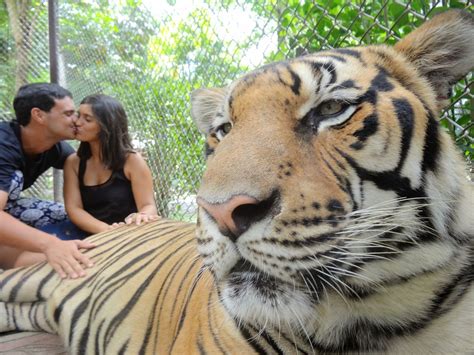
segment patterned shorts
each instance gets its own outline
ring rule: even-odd
[[[9,191],[8,201],[4,210],[12,216],[33,227],[55,235],[61,239],[65,240],[74,239],[83,239],[87,234],[75,226],[69,219],[67,215],[63,204],[51,201],[43,200],[32,197],[24,198],[20,197],[24,181],[22,171],[16,171],[13,175]]]

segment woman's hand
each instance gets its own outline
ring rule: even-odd
[[[110,225],[109,224],[107,230],[110,230],[115,229],[124,225],[125,225],[125,222],[116,222],[114,223]]]
[[[154,221],[160,218],[161,217],[156,214],[149,214],[145,212],[139,212],[135,213],[132,213],[125,218],[125,224],[129,225],[135,223],[136,225],[140,225],[142,223],[147,223],[153,221]]]
[[[95,245],[89,242],[80,240],[64,241],[54,238],[47,244],[43,251],[46,256],[47,260],[59,275],[62,278],[70,277],[74,279],[78,277],[82,277],[86,275],[84,269],[93,266],[93,262],[79,250],[80,248],[85,249],[95,248]]]

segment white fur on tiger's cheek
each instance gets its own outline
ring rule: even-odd
[[[366,180],[363,184],[363,194],[364,198],[362,208],[367,208],[375,206],[379,206],[385,208],[395,208],[396,204],[397,194],[393,191],[385,191],[378,188],[374,183]]]
[[[422,249],[418,248],[407,251],[400,255],[398,264],[390,261],[365,265],[363,270],[360,273],[360,275],[368,278],[373,282],[381,282],[396,276],[402,278],[408,278],[421,270],[429,271],[430,270],[434,270],[439,267],[446,264],[456,256],[455,252],[448,243],[440,244],[425,245]]]
[[[385,133],[387,134],[379,134],[368,137],[364,147],[361,151],[361,156],[365,157],[358,162],[360,166],[367,170],[374,172],[390,171],[396,168],[399,162],[401,154],[401,149],[398,143],[390,132]]]
[[[297,290],[293,287],[289,285],[280,284],[276,289],[265,291],[271,295],[264,297],[254,286],[250,277],[247,281],[242,283],[239,287],[226,285],[222,288],[221,298],[224,305],[231,315],[238,321],[243,321],[255,325],[262,329],[285,329],[298,334],[312,334],[318,317],[314,307],[307,295]]]

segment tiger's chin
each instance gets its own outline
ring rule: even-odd
[[[308,334],[314,333],[314,325],[316,321],[315,307],[310,298],[300,287],[262,272],[245,261],[239,261],[232,269],[226,277],[219,281],[219,286],[222,303],[238,323],[250,325],[260,331],[272,329],[279,331],[286,331],[292,333],[304,332]]]

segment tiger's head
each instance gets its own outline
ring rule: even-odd
[[[192,115],[200,130],[207,135],[207,165],[197,199],[199,210],[197,234],[200,254],[214,274],[223,304],[238,321],[260,328],[272,328],[322,339],[341,324],[354,324],[356,318],[376,318],[377,306],[369,307],[369,298],[423,271],[435,270],[451,260],[459,244],[465,242],[474,229],[471,219],[461,216],[472,208],[472,191],[466,186],[462,162],[448,136],[436,123],[441,110],[448,103],[450,86],[471,70],[474,60],[474,26],[472,16],[462,11],[451,11],[435,17],[392,47],[384,45],[328,50],[286,61],[267,65],[244,76],[225,88],[199,89],[192,93]],[[408,284],[406,300],[393,299],[397,320],[408,317],[409,303],[415,303]],[[435,286],[426,280],[426,292],[431,292]]]

